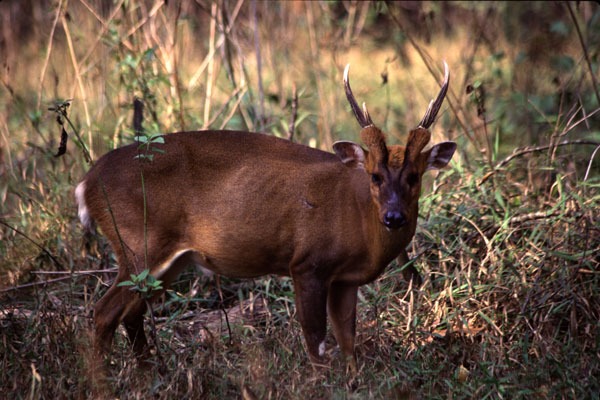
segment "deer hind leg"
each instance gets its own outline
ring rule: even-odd
[[[136,301],[130,302],[126,311],[124,312],[122,321],[126,329],[129,340],[133,348],[134,353],[143,361],[148,355],[148,344],[144,329],[144,315],[148,307],[148,302],[136,296]],[[153,300],[160,296],[163,292],[185,267],[196,263],[195,253],[190,250],[185,250],[176,253],[166,261],[155,268],[156,279],[160,279],[162,282],[163,289],[147,301]]]
[[[101,354],[109,353],[114,336],[114,333],[125,314],[140,299],[136,299],[137,295],[131,291],[126,287],[117,287],[118,283],[124,279],[116,280],[113,285],[95,305],[94,314],[95,336],[95,347],[97,352]]]
[[[143,355],[147,349],[147,341],[143,324],[144,314],[147,308],[146,301],[128,286],[117,286],[122,282],[130,279],[130,273],[140,273],[145,267],[137,266],[117,250],[117,257],[120,267],[119,274],[111,287],[95,305],[94,314],[95,336],[95,350],[101,355],[107,354],[110,350],[114,337],[115,330],[121,322],[125,326],[130,344],[137,356]],[[133,251],[130,258],[135,258]]]
[[[324,356],[325,350],[326,324],[327,315],[326,311],[327,293],[327,288],[324,283],[310,272],[300,274],[292,272],[292,276],[295,290],[296,307],[298,314],[298,318],[302,327],[306,343],[308,355],[313,365],[317,367],[325,366],[325,360]]]
[[[330,285],[328,297],[328,313],[332,326],[334,335],[346,360],[348,367],[354,375],[357,373],[357,366],[354,348],[355,343],[356,321],[356,307],[358,287],[334,282]]]
[[[135,268],[121,268],[120,272],[113,285],[97,303],[94,312],[95,334],[95,347],[98,353],[106,354],[110,349],[116,328],[122,322],[126,329],[129,340],[136,355],[144,359],[147,355],[148,344],[144,328],[144,315],[147,309],[146,301],[128,287],[119,287],[118,283],[130,279],[128,270],[141,272],[141,267]],[[156,263],[152,273],[158,279],[163,281],[163,290],[156,294],[149,301],[159,296],[186,266],[196,263],[195,253],[191,250],[184,250],[176,252],[161,263]]]

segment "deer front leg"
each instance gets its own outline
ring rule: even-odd
[[[326,313],[327,289],[325,283],[317,278],[312,272],[307,272],[303,273],[292,273],[295,292],[296,306],[299,320],[302,327],[309,357],[314,366],[326,366],[324,355],[325,349],[326,323]]]
[[[354,347],[355,343],[356,321],[356,307],[358,287],[353,285],[349,285],[334,282],[330,286],[328,296],[328,312],[332,326],[334,335],[345,358],[348,367],[353,374],[357,374],[357,365]]]

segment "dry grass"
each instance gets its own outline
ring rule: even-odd
[[[189,270],[156,307],[156,365],[140,372],[120,330],[109,361],[106,393],[116,398],[478,398],[597,398],[600,391],[600,272],[600,186],[597,150],[600,142],[598,75],[600,9],[595,3],[492,3],[389,3],[274,3],[230,2],[120,1],[113,3],[50,0],[0,3],[3,63],[0,107],[0,393],[11,398],[88,398],[96,387],[89,358],[91,309],[114,278],[114,258],[102,237],[85,237],[78,224],[71,190],[87,168],[77,141],[70,141],[65,157],[55,158],[59,137],[55,114],[46,110],[57,101],[73,99],[65,129],[72,135],[76,129],[94,157],[132,140],[131,104],[137,95],[146,105],[145,127],[147,134],[205,127],[262,130],[286,137],[291,114],[292,86],[296,84],[299,96],[294,140],[329,150],[334,139],[355,139],[358,131],[342,95],[341,70],[350,61],[356,97],[367,102],[373,118],[397,141],[420,119],[441,75],[441,59],[447,60],[452,70],[451,90],[434,131],[434,141],[456,139],[460,153],[449,168],[430,180],[421,204],[421,222],[410,251],[425,279],[422,288],[412,288],[399,278],[401,266],[391,265],[379,280],[360,289],[357,347],[360,375],[350,381],[331,341],[332,369],[315,372],[305,354],[289,279],[272,277],[252,281],[222,280],[219,286]]]

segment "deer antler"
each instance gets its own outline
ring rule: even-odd
[[[428,143],[431,137],[431,133],[427,130],[434,122],[444,100],[449,86],[449,68],[446,62],[444,60],[444,66],[445,76],[440,91],[435,99],[431,101],[426,111],[424,116],[416,129],[412,130],[409,134],[406,147],[404,161],[405,166],[416,160],[419,154],[425,147]]]
[[[449,68],[446,62],[444,60],[444,64],[445,74],[444,81],[441,88],[439,93],[436,99],[431,101],[428,107],[424,116],[418,126],[427,129],[431,126],[435,119],[440,108],[447,93],[448,88],[449,84]]]
[[[350,64],[347,64],[345,68],[343,77],[344,83],[345,92],[349,103],[356,118],[362,128],[374,125],[369,114],[365,103],[363,103],[363,109],[362,112],[352,92],[349,81],[349,70]]]

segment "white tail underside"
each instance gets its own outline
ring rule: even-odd
[[[86,188],[85,181],[83,181],[76,187],[75,194],[76,199],[78,206],[78,215],[81,222],[83,226],[87,229],[91,229],[92,226],[91,219],[88,208],[85,202],[85,196],[84,196]]]

